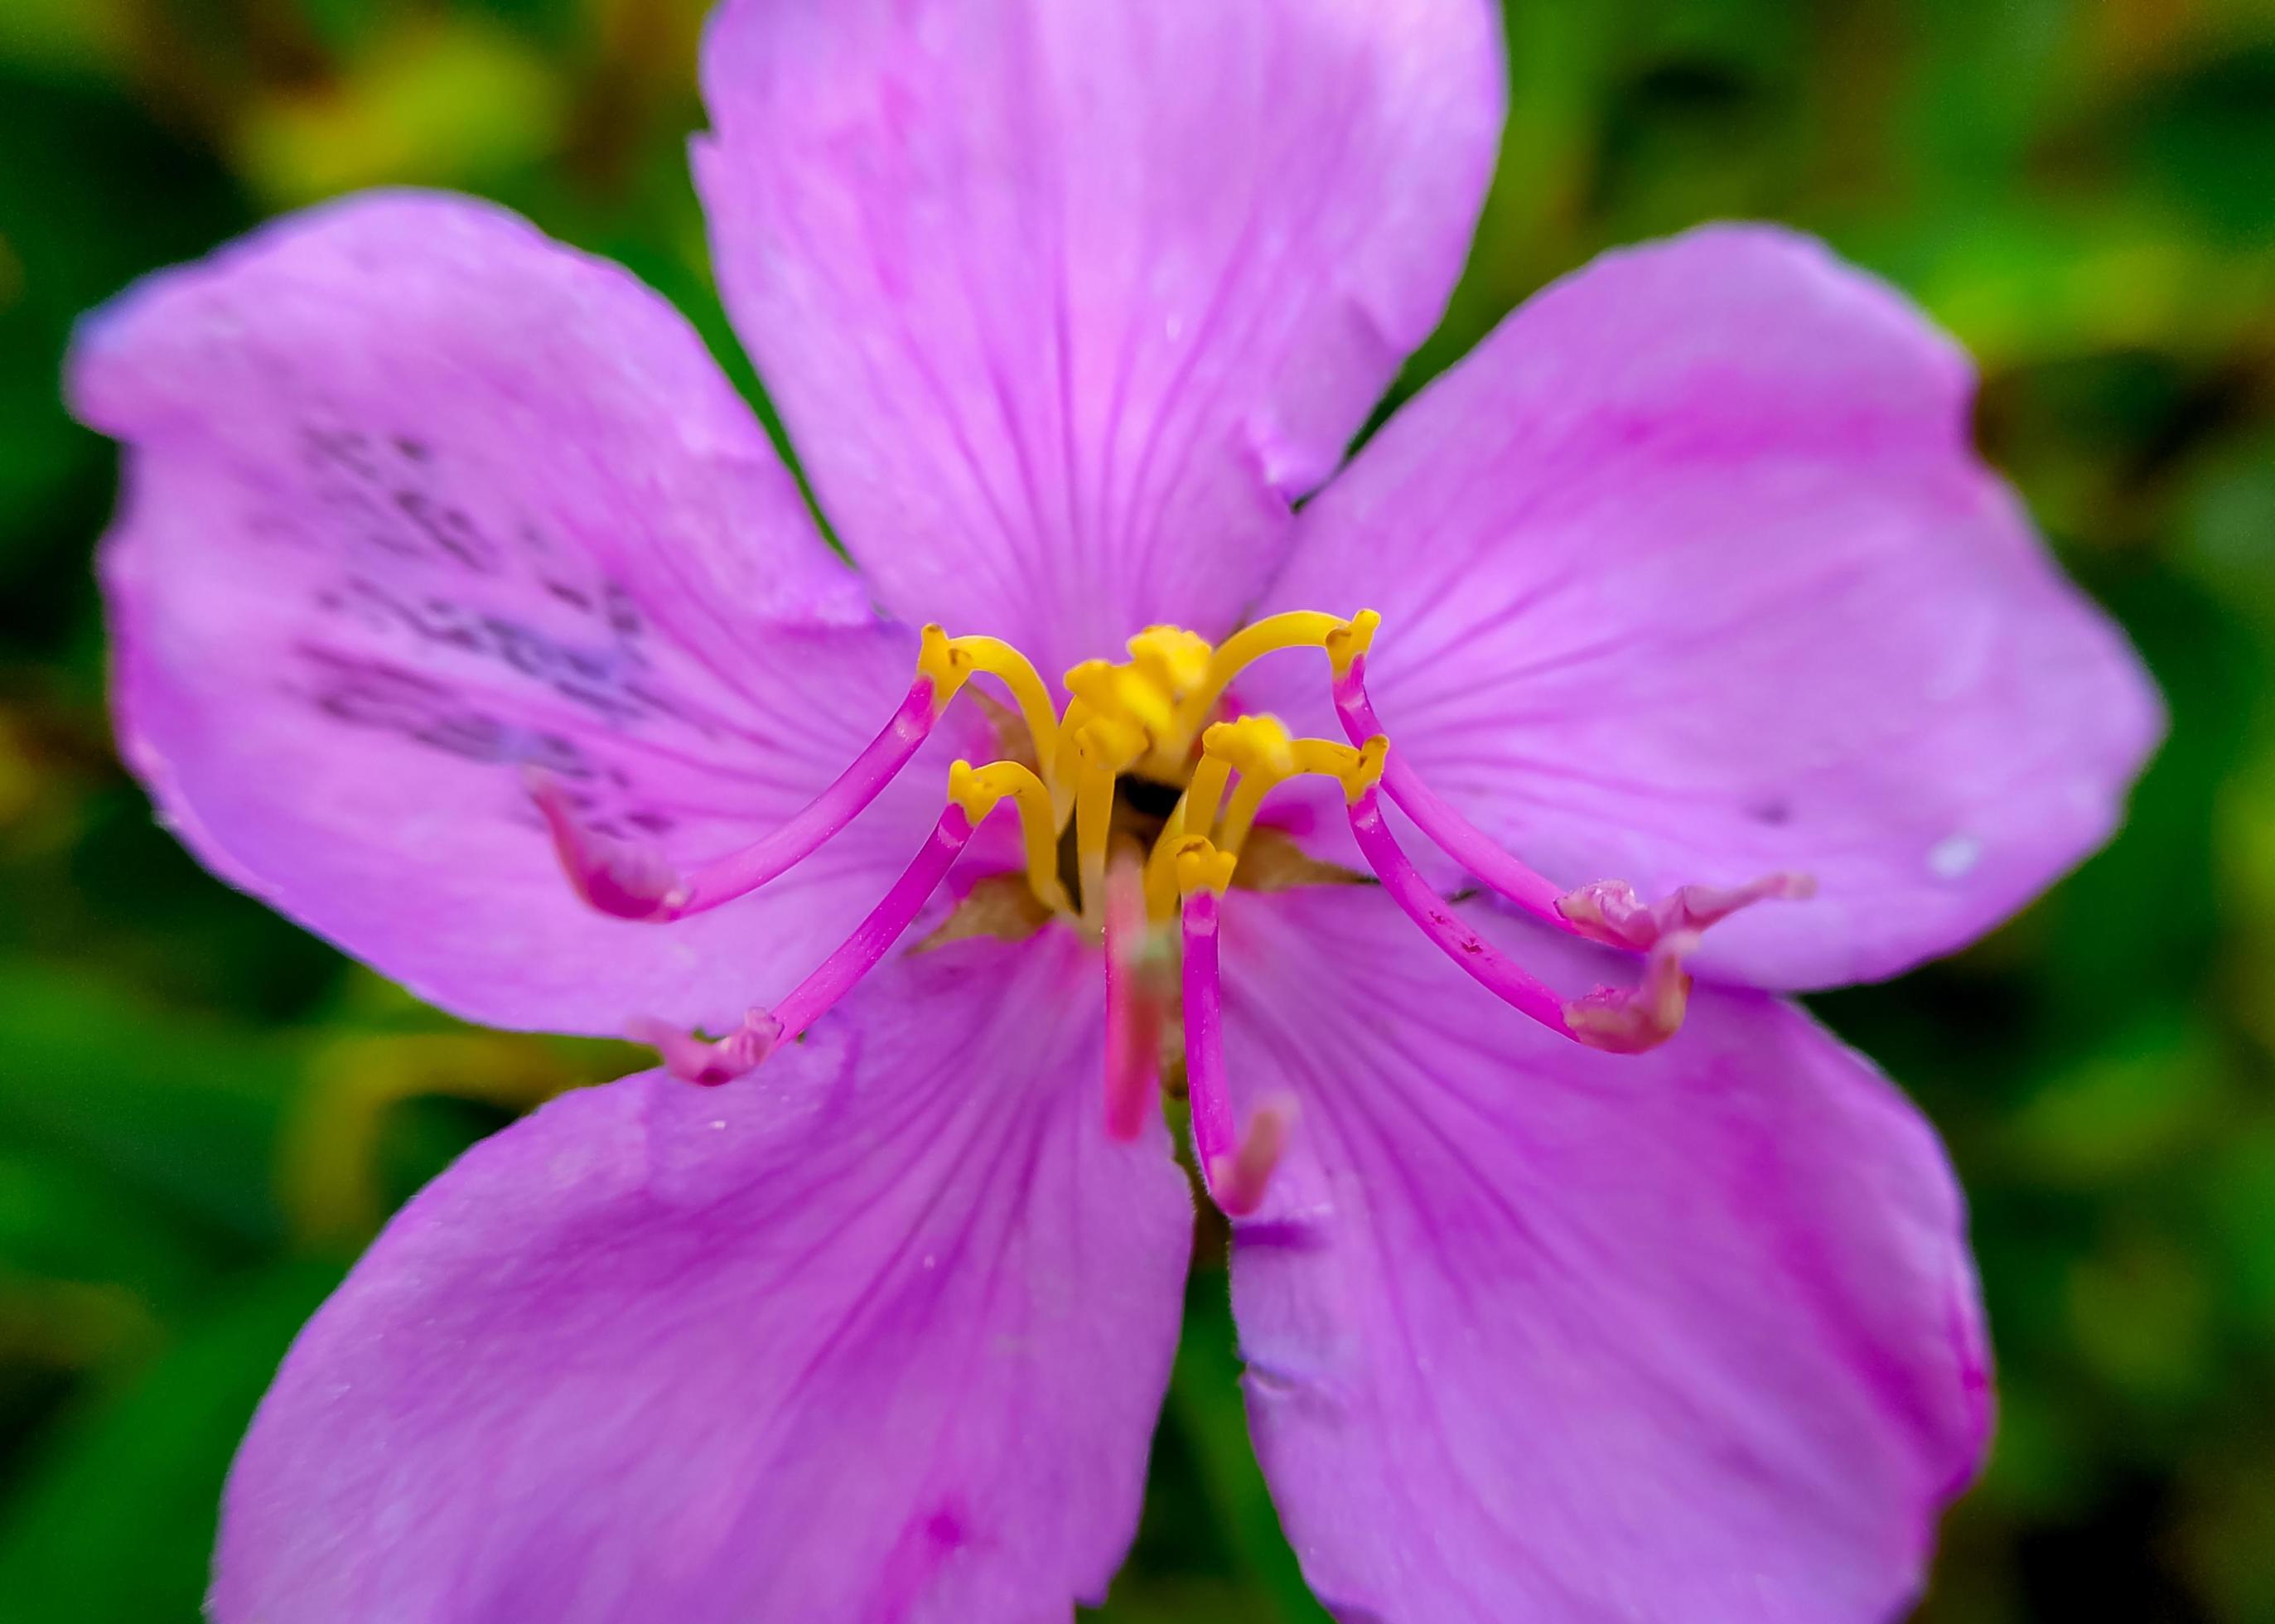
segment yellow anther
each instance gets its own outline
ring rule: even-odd
[[[1113,664],[1101,659],[1090,659],[1072,667],[1063,675],[1063,685],[1076,700],[1093,710],[1110,710],[1114,708],[1115,688]]]
[[[947,658],[962,661],[968,669],[991,674],[1003,682],[1014,698],[1032,739],[1038,767],[1047,782],[1054,770],[1059,718],[1045,684],[1028,658],[1010,645],[990,636],[961,636],[946,641]],[[926,627],[927,648],[937,628]]]
[[[1074,912],[1057,874],[1057,840],[1051,797],[1039,777],[1023,764],[1001,759],[977,768],[960,759],[950,765],[949,796],[977,827],[1004,797],[1015,797],[1021,821],[1027,880],[1038,900],[1054,912]]]
[[[1194,632],[1175,626],[1156,624],[1130,638],[1127,646],[1136,668],[1160,689],[1175,698],[1186,695],[1207,678],[1213,652],[1211,645]]]
[[[1322,754],[1315,758],[1321,765],[1302,767],[1302,770],[1326,773],[1340,780],[1348,801],[1353,803],[1381,779],[1389,743],[1385,736],[1375,735],[1357,749],[1326,741],[1301,741],[1297,748],[1299,765],[1307,759],[1303,744],[1319,744],[1337,753],[1331,758]]]
[[[1221,759],[1245,778],[1253,775],[1283,778],[1296,769],[1290,733],[1276,717],[1258,714],[1211,725],[1202,736],[1204,755]]]
[[[1076,744],[1085,771],[1100,770],[1110,777],[1128,769],[1145,753],[1147,740],[1144,730],[1122,716],[1099,715],[1084,723],[1076,735]]]
[[[978,772],[968,760],[958,759],[950,763],[948,798],[964,811],[967,818],[975,827],[984,820],[1002,797],[1004,791],[981,785]]]
[[[957,647],[957,639],[950,639],[941,626],[928,623],[922,629],[918,668],[919,676],[929,679],[933,685],[935,709],[944,708],[975,669],[970,654]]]
[[[1187,898],[1204,888],[1221,896],[1230,884],[1237,861],[1234,854],[1220,850],[1207,839],[1196,836],[1181,841],[1174,859],[1179,895]]]
[[[1282,723],[1270,715],[1256,715],[1213,724],[1202,735],[1204,759],[1227,762],[1240,773],[1239,780],[1215,838],[1222,849],[1237,855],[1265,797],[1278,784],[1298,770],[1293,739]]]
[[[1219,847],[1236,854],[1242,850],[1265,797],[1280,783],[1296,775],[1318,775],[1336,779],[1351,802],[1381,777],[1387,742],[1379,737],[1358,748],[1327,739],[1310,738],[1289,740],[1284,752],[1285,768],[1260,764],[1256,771],[1243,771],[1213,837]]]
[[[1176,713],[1171,691],[1131,665],[1115,666],[1092,660],[1068,671],[1065,681],[1069,691],[1102,714],[1120,717],[1144,730],[1149,741],[1161,739],[1174,725]]]
[[[1380,615],[1371,609],[1363,609],[1341,628],[1327,634],[1323,645],[1329,657],[1334,676],[1339,680],[1348,676],[1353,661],[1369,652],[1373,636],[1380,623]]]

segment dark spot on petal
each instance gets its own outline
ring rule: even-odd
[[[1772,799],[1750,804],[1745,810],[1748,816],[1756,821],[1767,826],[1775,827],[1783,826],[1790,821],[1793,814],[1790,804],[1783,799]]]
[[[926,1536],[935,1544],[948,1549],[956,1549],[964,1543],[965,1530],[962,1521],[952,1507],[944,1505],[934,1511],[925,1525]]]
[[[644,622],[635,603],[621,585],[614,581],[604,583],[602,594],[608,621],[612,628],[627,638],[637,638],[644,629]]]

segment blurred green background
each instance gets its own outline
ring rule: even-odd
[[[2165,686],[2174,729],[2117,844],[1992,940],[1898,984],[1819,1000],[1824,1015],[1909,1084],[1947,1135],[1968,1187],[2002,1369],[2003,1416],[1989,1477],[1948,1522],[1929,1620],[2275,1620],[2275,3],[2266,0],[1516,1],[1509,16],[1515,110],[1483,236],[1447,322],[1400,388],[1448,363],[1525,293],[1606,245],[1724,215],[1772,216],[1811,228],[1910,291],[1981,359],[1983,444],[2018,483],[2070,568],[2125,622]],[[701,0],[0,0],[0,1614],[11,1621],[192,1620],[229,1451],[289,1337],[385,1211],[466,1144],[553,1090],[627,1069],[631,1051],[472,1031],[434,1014],[201,872],[163,831],[110,752],[90,554],[113,493],[112,452],[61,413],[57,368],[72,316],[149,267],[200,253],[266,216],[354,186],[406,180],[478,190],[631,267],[693,313],[745,387],[756,387],[719,316],[684,161]],[[1138,1549],[1105,1619],[1314,1620],[1246,1454],[1219,1262],[1203,1259]]]

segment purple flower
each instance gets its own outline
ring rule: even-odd
[[[1500,41],[1484,0],[729,1],[704,44],[713,132],[693,154],[726,298],[859,577],[825,546],[766,437],[685,323],[629,276],[472,200],[392,193],[327,207],[137,289],[82,334],[69,381],[79,413],[128,444],[123,509],[104,555],[124,747],[182,836],[216,870],[446,1008],[499,1024],[648,1036],[668,1069],[563,1098],[472,1151],[401,1212],[288,1356],[231,1477],[211,1605],[219,1620],[1047,1620],[1104,1590],[1130,1538],[1176,1331],[1193,1212],[1155,1098],[1155,1056],[1180,1001],[1197,1165],[1233,1223],[1232,1283],[1257,1448],[1311,1582],[1353,1620],[1886,1620],[1916,1590],[1939,1510],[1976,1471],[1988,1429],[1987,1356],[1957,1189],[1931,1130],[1870,1067],[1774,994],[1894,973],[1978,935],[2105,839],[2161,719],[2130,650],[2052,568],[2013,496],[1969,449],[1967,362],[1893,292],[1783,230],[1721,226],[1605,257],[1521,309],[1336,472],[1344,448],[1452,287],[1500,134]]]

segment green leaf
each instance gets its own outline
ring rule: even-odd
[[[191,1624],[198,1618],[223,1482],[238,1440],[290,1339],[337,1280],[334,1271],[311,1265],[263,1275],[224,1299],[123,1389],[91,1402],[37,1451],[22,1484],[0,1508],[0,1590],[9,1620],[23,1624]]]

